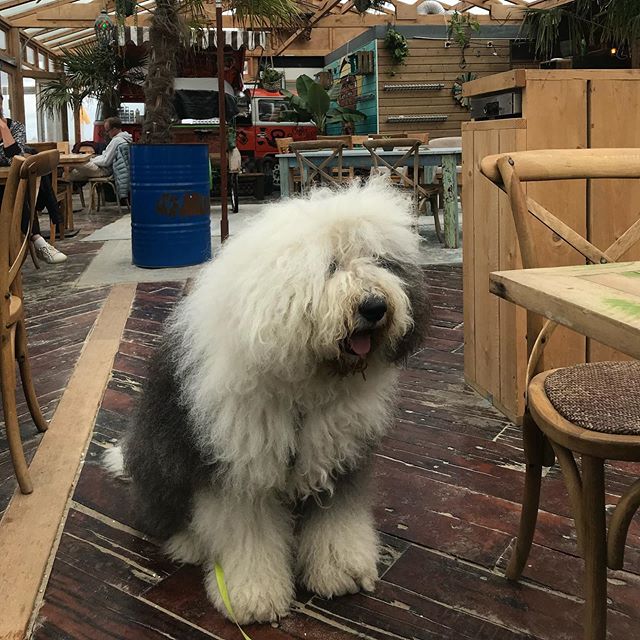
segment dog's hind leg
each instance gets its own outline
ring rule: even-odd
[[[219,592],[214,568],[217,562],[223,569],[230,599],[237,620],[240,624],[273,621],[288,614],[294,591],[291,548],[293,536],[291,513],[272,494],[254,498],[235,496],[208,489],[196,494],[191,528],[197,535],[207,554],[205,586],[210,600],[223,615],[229,617]]]
[[[379,552],[379,543],[373,520],[368,489],[368,471],[364,470],[347,475],[339,480],[333,495],[326,498],[320,506],[310,499],[304,511],[298,534],[298,548],[296,571],[303,585],[311,591],[328,598],[362,590],[372,591],[378,578],[377,567]]]

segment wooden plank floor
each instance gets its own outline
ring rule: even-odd
[[[376,456],[377,485],[376,517],[384,546],[380,582],[374,595],[359,594],[327,601],[300,591],[293,614],[276,625],[246,627],[253,640],[346,640],[355,637],[376,639],[573,640],[580,637],[582,563],[576,556],[575,535],[563,484],[556,470],[546,476],[536,542],[524,580],[514,585],[502,577],[517,525],[523,476],[519,431],[463,383],[461,268],[441,266],[427,269],[429,291],[436,308],[432,334],[404,371],[397,422]],[[103,449],[122,434],[145,375],[145,361],[156,344],[163,320],[183,293],[183,283],[140,284],[97,420],[94,435],[77,485],[32,637],[41,639],[240,639],[239,631],[216,613],[206,600],[199,569],[176,565],[163,558],[155,542],[143,534],[130,508],[125,484],[107,478],[98,461]],[[610,639],[625,640],[640,637],[640,525],[632,524],[627,551],[627,571],[609,573]],[[623,463],[608,467],[608,504],[614,504],[621,491],[638,476],[639,466]],[[48,340],[54,346],[65,331],[52,329],[40,336],[42,353],[47,354]],[[106,294],[98,291],[89,308]],[[36,351],[35,329],[29,334]]]
[[[60,265],[42,265],[37,271],[29,258],[23,268],[25,290],[25,306],[30,354],[35,386],[45,418],[50,419],[73,371],[86,337],[97,317],[100,309],[109,292],[108,287],[77,289],[73,286],[101,247],[102,243],[79,241],[94,231],[117,218],[117,213],[104,209],[98,214],[79,214],[75,225],[82,231],[75,237],[56,242],[56,247],[68,255],[68,261]],[[16,486],[8,451],[2,410],[0,406],[0,517],[4,511]],[[32,459],[42,435],[37,432],[30,416],[19,384],[18,409],[22,436],[27,460]],[[41,224],[44,229],[45,216],[41,216]]]

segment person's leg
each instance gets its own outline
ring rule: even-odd
[[[57,225],[61,224],[65,221],[58,205],[56,194],[54,193],[50,174],[42,177],[36,205],[37,210],[46,209],[52,222]]]
[[[90,161],[73,169],[70,173],[69,179],[73,182],[82,182],[94,177],[105,177],[111,175],[111,171],[102,167],[97,166],[94,162]]]
[[[31,234],[30,238],[35,248],[36,255],[39,259],[48,264],[57,264],[67,261],[67,256],[52,246],[41,236],[40,231],[38,216],[35,214],[31,228]],[[23,234],[27,234],[29,230],[29,222],[30,214],[28,201],[26,199],[23,206],[23,211],[21,221],[21,229]]]

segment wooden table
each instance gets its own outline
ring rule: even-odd
[[[419,149],[419,163],[421,167],[442,167],[445,196],[444,209],[444,226],[445,248],[457,248],[459,244],[459,216],[457,196],[458,192],[456,167],[462,163],[462,148],[440,148],[430,149],[425,147]],[[342,164],[343,168],[361,168],[372,169],[372,157],[367,149],[343,149]],[[291,170],[297,167],[297,162],[294,153],[278,154],[281,193],[282,197],[288,197],[290,193],[289,176]],[[406,152],[401,149],[395,149],[391,151],[375,151],[379,156],[383,157],[392,164]],[[332,151],[321,151],[305,152],[305,156],[320,160],[330,155]],[[410,166],[413,160],[408,158],[406,165]]]
[[[492,293],[542,315],[577,332],[615,348],[635,358],[640,359],[640,261],[569,267],[558,267],[494,272],[490,274],[490,289]]]
[[[93,156],[85,154],[69,153],[71,154],[60,154],[59,165],[63,170],[62,179],[66,181],[65,190],[66,188],[65,207],[65,230],[73,231],[74,227],[72,198],[73,190],[73,185],[68,179],[70,171],[76,166],[87,163]],[[4,166],[0,168],[0,185],[4,185],[8,177],[10,167]]]

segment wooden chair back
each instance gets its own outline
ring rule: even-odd
[[[386,139],[391,138],[395,139],[400,138],[409,138],[409,134],[405,133],[389,132],[390,133],[369,134],[369,138],[373,140]]]
[[[353,147],[353,136],[349,135],[318,135],[317,138],[319,140],[326,140],[341,141],[345,143],[345,148],[352,149]]]
[[[318,181],[333,186],[339,186],[343,180],[343,152],[345,145],[341,140],[319,140],[315,141],[294,142],[290,144],[291,151],[295,154],[302,179],[301,188],[304,193]],[[315,158],[305,154],[304,151],[330,151],[329,155],[325,157]]]
[[[640,179],[640,149],[567,149],[563,150],[539,150],[496,155],[485,157],[481,162],[481,172],[508,195],[521,253],[523,268],[536,268],[546,266],[540,263],[540,255],[534,240],[537,226],[539,222],[558,238],[578,252],[590,264],[616,262],[628,251],[640,242],[640,216],[609,246],[603,249],[596,246],[531,197],[527,196],[523,187],[523,182],[607,178]],[[557,324],[550,321],[544,323],[532,313],[528,313],[528,324],[527,333],[530,353],[526,378],[526,387],[537,372],[542,353]]]
[[[404,187],[413,189],[415,198],[418,198],[419,184],[419,154],[420,140],[408,138],[380,138],[366,141],[363,145],[370,153],[375,170],[385,167],[389,172],[389,177]],[[402,155],[390,161],[380,154],[380,149],[387,150],[400,146],[405,151]],[[413,170],[410,177],[406,170],[407,166]]]
[[[33,221],[35,215],[37,194],[39,189],[41,177],[55,171],[59,161],[59,152],[55,149],[27,157],[15,156],[12,160],[0,209],[0,317],[2,332],[9,325],[10,295],[21,295],[21,285],[18,277],[28,249]],[[25,200],[29,209],[30,215],[26,236],[21,235],[21,221]]]
[[[281,138],[276,138],[276,146],[279,154],[290,153],[290,145],[293,141],[293,137],[285,137]]]
[[[408,137],[420,140],[422,144],[427,144],[429,143],[430,135],[428,132],[407,132],[407,137]]]
[[[30,142],[27,146],[32,148],[38,153],[43,151],[54,150],[58,149],[56,142]]]

